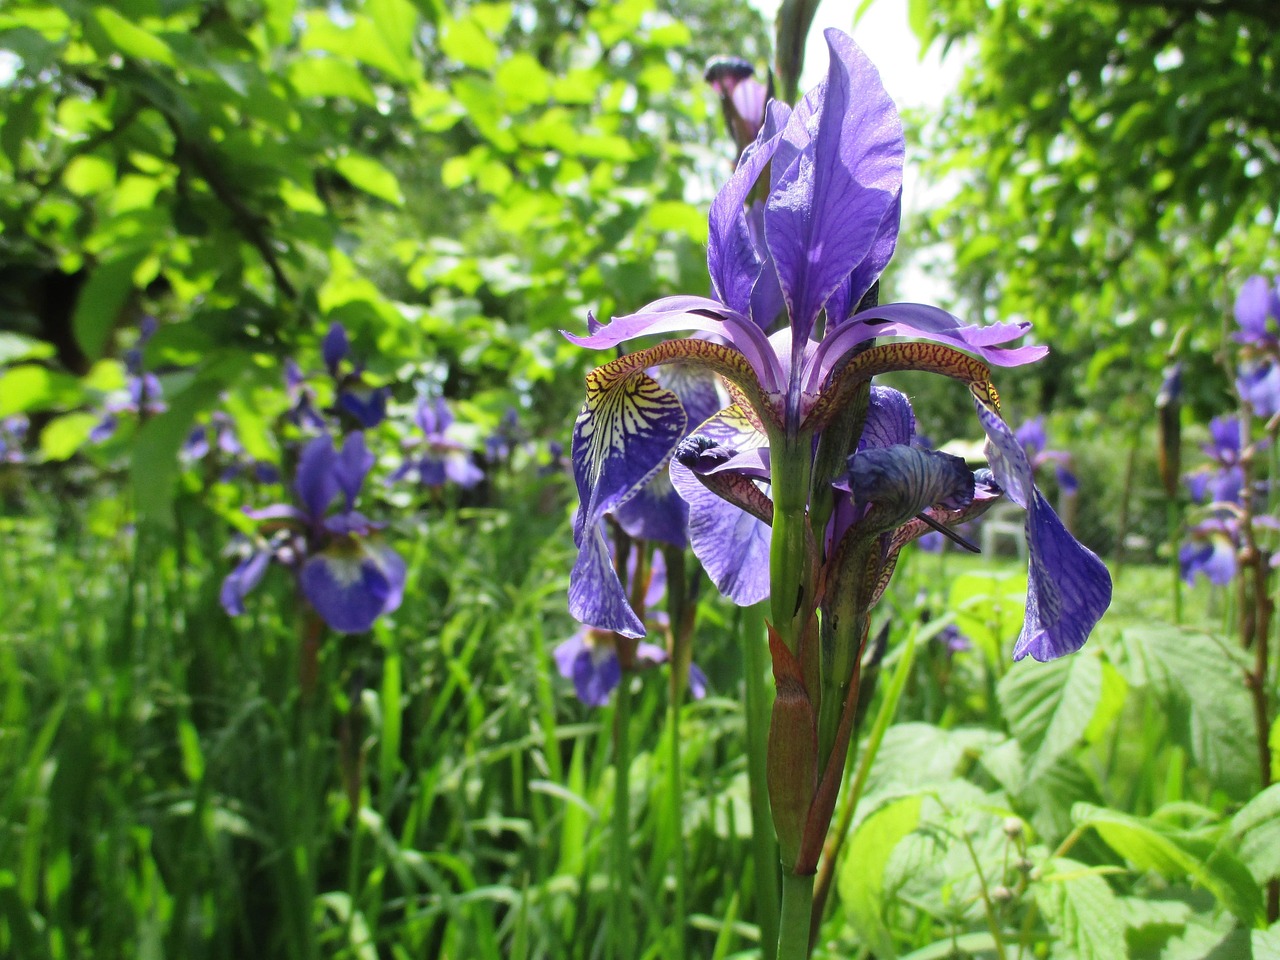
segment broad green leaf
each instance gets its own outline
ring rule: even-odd
[[[115,165],[104,157],[90,154],[76,156],[67,166],[63,173],[63,182],[69,191],[78,196],[90,196],[98,194],[110,188],[115,182]]]
[[[169,407],[165,412],[145,422],[138,432],[134,444],[131,475],[133,498],[139,519],[167,528],[173,524],[172,507],[177,470],[178,451],[190,432],[196,415],[214,404],[225,384],[214,376],[195,381],[187,390],[169,398]]]
[[[6,366],[21,360],[35,360],[46,359],[55,355],[56,351],[51,343],[9,331],[0,331],[0,366]]]
[[[1280,876],[1280,784],[1274,784],[1263,791],[1236,813],[1231,822],[1231,832],[1238,842],[1241,857],[1259,884]]]
[[[1142,819],[1117,811],[1081,803],[1072,812],[1078,825],[1092,827],[1115,852],[1141,870],[1149,870],[1171,879],[1187,878],[1204,887],[1244,923],[1251,924],[1261,915],[1262,900],[1260,891],[1240,861],[1217,844],[1204,839],[1181,834],[1156,821]]]
[[[288,73],[290,82],[300,97],[345,98],[374,107],[377,101],[372,88],[367,79],[354,64],[334,56],[303,56],[291,62]]]
[[[524,106],[544,103],[550,95],[551,85],[551,76],[534,57],[527,53],[520,52],[515,54],[500,64],[494,74],[494,80],[499,89],[515,104]]]
[[[99,415],[85,412],[74,412],[55,418],[47,423],[40,432],[40,452],[45,461],[59,461],[67,459],[78,451],[86,442],[92,429],[101,419]]]
[[[966,573],[952,579],[947,607],[953,614],[961,632],[970,637],[989,663],[1000,667],[1005,663],[1024,619],[1027,580],[1025,574],[1006,575],[989,573]]]
[[[1256,737],[1248,691],[1241,680],[1243,667],[1229,648],[1206,633],[1169,627],[1126,630],[1122,636],[1128,669],[1134,673],[1131,683],[1149,682],[1162,701],[1173,737],[1187,748],[1215,785],[1234,797],[1243,798],[1254,792],[1258,780]]]
[[[1095,869],[1067,859],[1054,859],[1045,867],[1041,880],[1033,886],[1035,899],[1057,941],[1073,950],[1080,960],[1127,960],[1121,907],[1109,884]]]
[[[890,960],[898,956],[893,937],[883,918],[884,901],[884,873],[890,857],[900,841],[919,826],[923,798],[917,794],[891,801],[865,818],[847,843],[839,873],[838,892],[845,906],[847,919],[857,931],[861,940],[880,957]]]
[[[338,158],[334,164],[335,169],[354,186],[373,196],[396,205],[402,204],[404,199],[396,176],[378,161],[360,154],[347,154]]]
[[[133,274],[148,252],[134,248],[118,252],[116,256],[96,265],[82,289],[72,316],[72,326],[77,341],[86,355],[92,360],[101,357],[123,309],[134,289]]]
[[[476,20],[470,17],[447,22],[444,26],[439,42],[441,51],[447,56],[463,65],[484,71],[491,70],[499,59],[499,49]]]
[[[125,56],[142,60],[150,60],[173,67],[176,61],[172,50],[166,42],[155,34],[137,25],[110,7],[98,6],[91,14],[112,48]]]
[[[1252,930],[1251,935],[1251,943],[1253,955],[1253,960],[1280,960],[1280,923],[1276,923],[1264,930]]]
[[[1097,652],[1087,649],[1075,655],[1044,664],[1025,661],[1014,665],[999,683],[997,693],[1005,719],[1031,764],[1027,779],[1033,780],[1050,768],[1060,757],[1082,740],[1101,698],[1103,679],[1101,662]]]
[[[79,385],[74,377],[34,364],[25,364],[0,371],[0,417],[54,408],[75,403],[80,397]]]

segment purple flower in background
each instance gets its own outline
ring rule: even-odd
[[[1239,328],[1234,338],[1244,346],[1246,355],[1239,368],[1236,384],[1241,399],[1260,417],[1271,418],[1280,412],[1280,287],[1261,276],[1253,275],[1244,282],[1234,303],[1234,315]]]
[[[507,407],[496,428],[484,440],[486,464],[499,465],[509,460],[516,447],[521,443],[525,436],[520,424],[518,411],[513,407]]]
[[[327,434],[311,439],[300,456],[293,487],[298,505],[280,503],[245,512],[252,518],[284,529],[246,556],[223,582],[220,601],[231,616],[244,612],[244,596],[259,583],[272,559],[295,571],[302,593],[321,618],[336,632],[353,633],[369,629],[378,616],[395,611],[401,602],[406,574],[402,558],[372,535],[380,527],[355,510],[355,502],[374,461],[360,432],[349,435],[339,450]]]
[[[423,438],[409,442],[412,447],[419,448],[421,452],[406,456],[401,465],[392,475],[387,482],[397,482],[406,478],[414,478],[420,485],[431,488],[441,488],[448,482],[469,490],[484,478],[484,472],[472,461],[471,450],[450,435],[455,419],[446,401],[440,397],[430,400],[423,396],[418,399],[414,418]]]
[[[1031,464],[1000,415],[988,365],[1017,366],[1044,355],[1040,346],[1008,347],[1030,329],[1028,324],[967,325],[945,311],[921,304],[875,305],[877,282],[897,243],[905,146],[899,117],[869,60],[845,34],[829,29],[830,67],[826,81],[794,108],[769,102],[762,127],[710,207],[708,265],[714,297],[668,297],[603,325],[589,317],[587,336],[565,335],[577,345],[608,350],[639,336],[689,331],[715,338],[672,340],[624,355],[587,375],[587,397],[575,424],[572,453],[580,506],[574,522],[579,554],[570,579],[569,610],[584,624],[636,638],[645,632],[610,561],[602,524],[661,471],[679,445],[671,480],[690,506],[689,529],[693,549],[721,590],[739,603],[755,602],[771,590],[770,567],[794,571],[799,563],[772,564],[774,504],[779,477],[809,477],[825,444],[841,453],[820,464],[838,466],[853,441],[841,432],[874,375],[909,369],[947,375],[968,385],[985,432],[993,476],[979,495],[973,474],[944,455],[918,451],[906,440],[872,444],[850,456],[842,485],[818,491],[832,502],[828,562],[838,566],[856,551],[873,550],[871,566],[886,583],[901,544],[930,528],[922,513],[941,526],[967,518],[967,511],[1002,492],[1026,510],[1032,567],[1026,621],[1014,655],[1048,659],[1077,650],[1110,602],[1111,580],[1101,560],[1071,537],[1033,483]],[[692,430],[678,395],[652,376],[649,369],[671,363],[694,364],[718,373],[729,385],[731,404]],[[758,186],[769,194],[761,206],[745,207]]]
[[[968,636],[962,633],[956,624],[950,623],[941,630],[934,638],[935,642],[945,647],[949,656],[973,650],[973,642]]]
[[[1221,416],[1209,421],[1210,441],[1201,447],[1211,462],[1188,474],[1185,478],[1192,501],[1198,503],[1242,504],[1244,471],[1240,461],[1242,452],[1242,424],[1237,416]]]
[[[1026,420],[1014,433],[1021,445],[1034,473],[1038,473],[1045,464],[1055,465],[1055,475],[1061,490],[1070,495],[1078,492],[1078,481],[1071,469],[1071,454],[1065,451],[1047,449],[1048,441],[1043,415]]]
[[[1202,575],[1211,583],[1217,586],[1224,586],[1232,580],[1237,570],[1237,553],[1239,534],[1239,524],[1234,516],[1223,513],[1205,520],[1190,529],[1192,540],[1182,546],[1179,552],[1179,560],[1182,578],[1189,585],[1194,584],[1196,577]]]
[[[16,414],[0,419],[0,463],[18,464],[26,462],[25,444],[29,428],[29,420],[27,416],[22,414]]]
[[[350,353],[350,341],[345,327],[341,323],[333,322],[322,341],[322,358],[334,386],[334,412],[349,416],[359,429],[369,429],[377,426],[385,420],[387,413],[387,402],[391,394],[390,387],[370,387],[364,381],[362,364],[357,364],[348,372],[344,373],[342,368]]]
[[[769,92],[767,87],[754,78],[754,68],[746,61],[737,57],[717,57],[709,61],[704,72],[704,78],[720,97],[726,124],[740,152],[754,141],[764,121]]]
[[[595,630],[584,626],[572,636],[555,647],[553,655],[559,674],[573,682],[578,699],[588,706],[599,707],[607,704],[613,691],[621,683],[623,673],[616,646],[616,638],[612,632]],[[661,552],[655,551],[645,594],[646,619],[665,625],[665,616],[657,608],[665,592],[666,583],[665,566]],[[668,654],[661,646],[641,641],[634,648],[634,669],[648,668],[667,662]],[[706,695],[708,688],[707,677],[695,663],[689,666],[689,690],[694,699],[700,699]],[[636,574],[636,556],[633,551],[628,567],[627,578],[632,581]]]
[[[291,357],[284,360],[284,378],[290,405],[284,417],[293,425],[306,432],[318,432],[326,429],[326,421],[317,408],[314,391],[306,382],[306,378],[298,364]]]

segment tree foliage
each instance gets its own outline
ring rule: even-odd
[[[1080,394],[1150,393],[1150,371],[1183,325],[1201,352],[1217,347],[1236,282],[1277,255],[1273,245],[1280,177],[1280,6],[1261,0],[913,0],[912,24],[924,42],[973,50],[973,60],[952,103],[926,136],[938,173],[959,182],[954,198],[930,220],[934,232],[953,247],[958,291],[988,317],[1025,316],[1065,362],[1041,367],[1045,404]],[[1222,399],[1221,378],[1190,377]],[[1202,355],[1199,373],[1209,375],[1211,363]]]

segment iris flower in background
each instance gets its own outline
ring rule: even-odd
[[[490,465],[499,465],[508,461],[519,444],[526,439],[526,435],[520,424],[518,411],[513,407],[508,407],[495,430],[484,439],[485,461]]]
[[[362,364],[351,364],[351,370],[343,372],[350,352],[350,342],[346,331],[342,324],[336,322],[331,325],[322,342],[322,357],[328,372],[334,383],[335,396],[334,411],[350,416],[361,430],[376,427],[387,417],[387,401],[391,392],[389,387],[370,387],[364,383]]]
[[[1239,522],[1235,516],[1225,511],[1221,511],[1190,528],[1189,532],[1192,539],[1179,549],[1179,561],[1182,579],[1191,586],[1201,574],[1211,583],[1217,586],[1225,586],[1233,579],[1237,571],[1237,552],[1239,544]]]
[[[642,335],[691,331],[704,338],[672,340],[622,356],[587,375],[587,397],[575,425],[572,454],[580,504],[574,525],[579,554],[570,579],[570,612],[586,625],[636,638],[645,632],[613,567],[601,528],[606,514],[615,512],[661,472],[690,427],[679,397],[649,374],[650,368],[678,362],[710,369],[726,380],[732,403],[693,429],[678,458],[713,497],[706,500],[672,468],[677,488],[691,500],[690,533],[695,552],[723,591],[741,603],[770,589],[770,537],[776,497],[784,495],[786,516],[793,515],[814,471],[821,474],[814,505],[880,551],[879,572],[892,571],[893,543],[916,532],[917,515],[930,513],[956,523],[976,498],[974,476],[941,454],[931,455],[898,442],[857,454],[859,417],[873,375],[907,369],[947,375],[968,385],[986,435],[994,478],[982,482],[984,494],[999,490],[1026,509],[1031,562],[1026,621],[1014,655],[1048,659],[1077,650],[1110,602],[1110,577],[1099,559],[1070,536],[1037,488],[1023,447],[1000,417],[988,365],[1015,366],[1041,358],[1045,347],[1007,345],[1029,331],[1026,322],[972,326],[935,307],[908,303],[875,306],[876,280],[893,253],[899,228],[904,145],[900,120],[871,63],[846,34],[828,30],[831,63],[827,79],[795,107],[769,102],[761,130],[710,207],[708,263],[713,297],[668,297],[604,325],[589,319],[587,336],[565,335],[577,345],[606,350]],[[751,214],[744,204],[760,182],[769,192],[762,208]],[[733,580],[729,554],[755,558]],[[849,494],[850,511],[839,515],[839,493]],[[843,542],[830,540],[832,563]],[[844,488],[828,486],[844,474]]]
[[[717,57],[709,61],[704,72],[704,78],[720,97],[726,125],[740,152],[753,143],[764,120],[766,105],[769,99],[769,88],[754,78],[754,68],[745,60],[735,57]]]
[[[291,357],[284,360],[284,378],[290,405],[284,417],[293,425],[308,433],[324,431],[327,425],[324,418],[317,408],[315,395],[299,365]]]
[[[1042,414],[1025,421],[1015,432],[1016,437],[1023,447],[1026,456],[1031,465],[1033,473],[1037,473],[1044,465],[1053,464],[1058,485],[1062,492],[1068,495],[1073,495],[1078,492],[1079,482],[1070,468],[1072,460],[1070,452],[1047,449],[1048,441],[1044,421]]]
[[[0,463],[18,464],[26,462],[25,445],[29,427],[29,418],[23,414],[16,414],[0,419]]]
[[[179,451],[180,458],[189,463],[204,460],[216,452],[217,458],[216,463],[221,466],[220,480],[226,483],[247,472],[257,483],[279,483],[280,472],[272,463],[257,460],[249,455],[239,440],[234,421],[225,411],[216,411],[211,415],[209,424],[199,424],[194,426]]]
[[[245,512],[260,523],[263,536],[223,582],[220,601],[230,616],[244,613],[244,597],[259,583],[273,560],[294,571],[304,597],[327,624],[338,633],[354,633],[368,630],[379,616],[395,611],[401,603],[406,570],[401,557],[374,536],[381,525],[370,521],[355,509],[355,502],[374,461],[360,432],[349,435],[339,450],[327,433],[311,440],[301,453],[293,486],[298,505],[281,503]]]
[[[573,683],[578,699],[588,706],[599,707],[607,704],[613,691],[621,682],[623,673],[617,650],[616,637],[612,632],[596,630],[583,626],[572,636],[555,647],[553,653],[558,672]],[[650,624],[666,628],[667,616],[659,609],[666,591],[666,571],[662,553],[655,550],[644,597],[645,617]],[[648,668],[667,662],[667,651],[654,643],[640,642],[634,648],[634,669]],[[706,676],[696,664],[689,665],[689,691],[696,700],[706,696],[708,685]],[[636,575],[636,554],[633,550],[626,577],[630,583]]]
[[[1244,282],[1234,303],[1234,314],[1239,328],[1234,337],[1244,348],[1244,358],[1240,365],[1236,383],[1239,394],[1257,416],[1269,419],[1280,412],[1280,287],[1261,276],[1253,275]]]
[[[1241,464],[1242,442],[1242,424],[1237,416],[1219,416],[1209,422],[1210,441],[1202,446],[1202,450],[1211,462],[1186,475],[1185,479],[1191,499],[1196,504],[1224,504],[1241,505],[1244,482],[1244,471]]]
[[[120,424],[120,415],[127,414],[144,419],[164,412],[168,408],[163,399],[163,388],[157,377],[143,368],[142,350],[158,328],[157,320],[147,315],[139,324],[139,334],[134,346],[125,352],[126,383],[124,389],[109,395],[104,404],[104,416],[91,430],[88,439],[94,443],[104,442],[114,435]]]
[[[454,417],[446,401],[441,396],[432,400],[420,395],[415,408],[414,421],[422,433],[422,437],[406,441],[406,446],[417,452],[406,454],[401,466],[388,478],[390,484],[410,477],[424,487],[441,488],[448,482],[468,490],[484,479],[484,472],[473,462],[471,450],[451,435]]]

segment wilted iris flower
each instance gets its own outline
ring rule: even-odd
[[[370,521],[355,509],[355,502],[374,461],[360,432],[348,436],[339,450],[327,433],[311,440],[301,453],[293,486],[298,505],[280,503],[246,513],[262,523],[264,537],[224,580],[221,591],[221,604],[231,616],[244,613],[244,598],[261,580],[271,560],[294,570],[303,595],[323,620],[336,632],[353,633],[368,630],[379,616],[394,611],[401,602],[406,570],[402,559],[374,535],[381,525]]]
[[[1239,328],[1234,338],[1243,345],[1245,355],[1240,365],[1236,383],[1239,394],[1257,416],[1269,418],[1280,412],[1280,287],[1261,276],[1255,275],[1248,278],[1242,286],[1234,304],[1234,314]]]
[[[743,603],[770,591],[778,622],[819,604],[817,570],[829,585],[853,577],[863,602],[882,588],[901,542],[927,528],[960,522],[978,499],[999,491],[1027,510],[1031,565],[1026,621],[1014,655],[1048,659],[1077,650],[1110,602],[1110,577],[1097,557],[1070,536],[1033,482],[1031,465],[1015,435],[1001,419],[988,365],[1015,366],[1041,358],[1045,347],[1007,345],[1027,333],[1029,324],[968,325],[937,307],[908,303],[875,306],[876,280],[892,255],[899,228],[904,145],[900,120],[871,63],[847,35],[829,29],[829,76],[794,108],[770,102],[762,127],[711,206],[708,259],[713,297],[671,296],[603,325],[591,320],[587,336],[565,335],[581,346],[607,350],[639,336],[690,330],[706,338],[672,340],[620,357],[587,375],[587,398],[575,425],[572,453],[580,503],[574,529],[580,552],[571,577],[570,610],[587,625],[636,638],[645,632],[611,563],[601,525],[660,472],[690,427],[679,397],[648,373],[650,368],[678,362],[712,370],[729,385],[731,404],[695,428],[678,457],[711,497],[687,485],[692,546],[722,590]],[[899,438],[879,446],[861,446],[873,375],[905,369],[945,375],[968,385],[988,443],[993,478],[979,480],[953,458],[916,449]],[[758,216],[745,206],[760,181],[768,195]],[[796,624],[774,623],[786,638]],[[730,578],[728,554],[741,561]]]
[[[405,442],[412,452],[406,454],[401,466],[388,478],[390,484],[410,477],[425,488],[441,488],[448,482],[469,490],[484,478],[484,473],[473,461],[470,449],[453,436],[454,417],[446,401],[439,396],[433,400],[420,395],[415,408],[414,419],[423,436]]]
[[[573,682],[578,699],[589,706],[597,707],[607,705],[613,691],[622,681],[623,670],[618,654],[617,637],[612,632],[596,630],[584,626],[554,649],[553,655],[559,674]],[[666,617],[659,608],[666,590],[666,572],[662,552],[654,552],[644,596],[646,620],[656,625],[666,626]],[[634,645],[631,670],[648,668],[667,662],[667,651],[654,643],[641,642]],[[696,700],[705,696],[708,686],[706,676],[696,664],[689,665],[689,691]],[[636,554],[633,550],[626,577],[633,581],[637,570]]]

